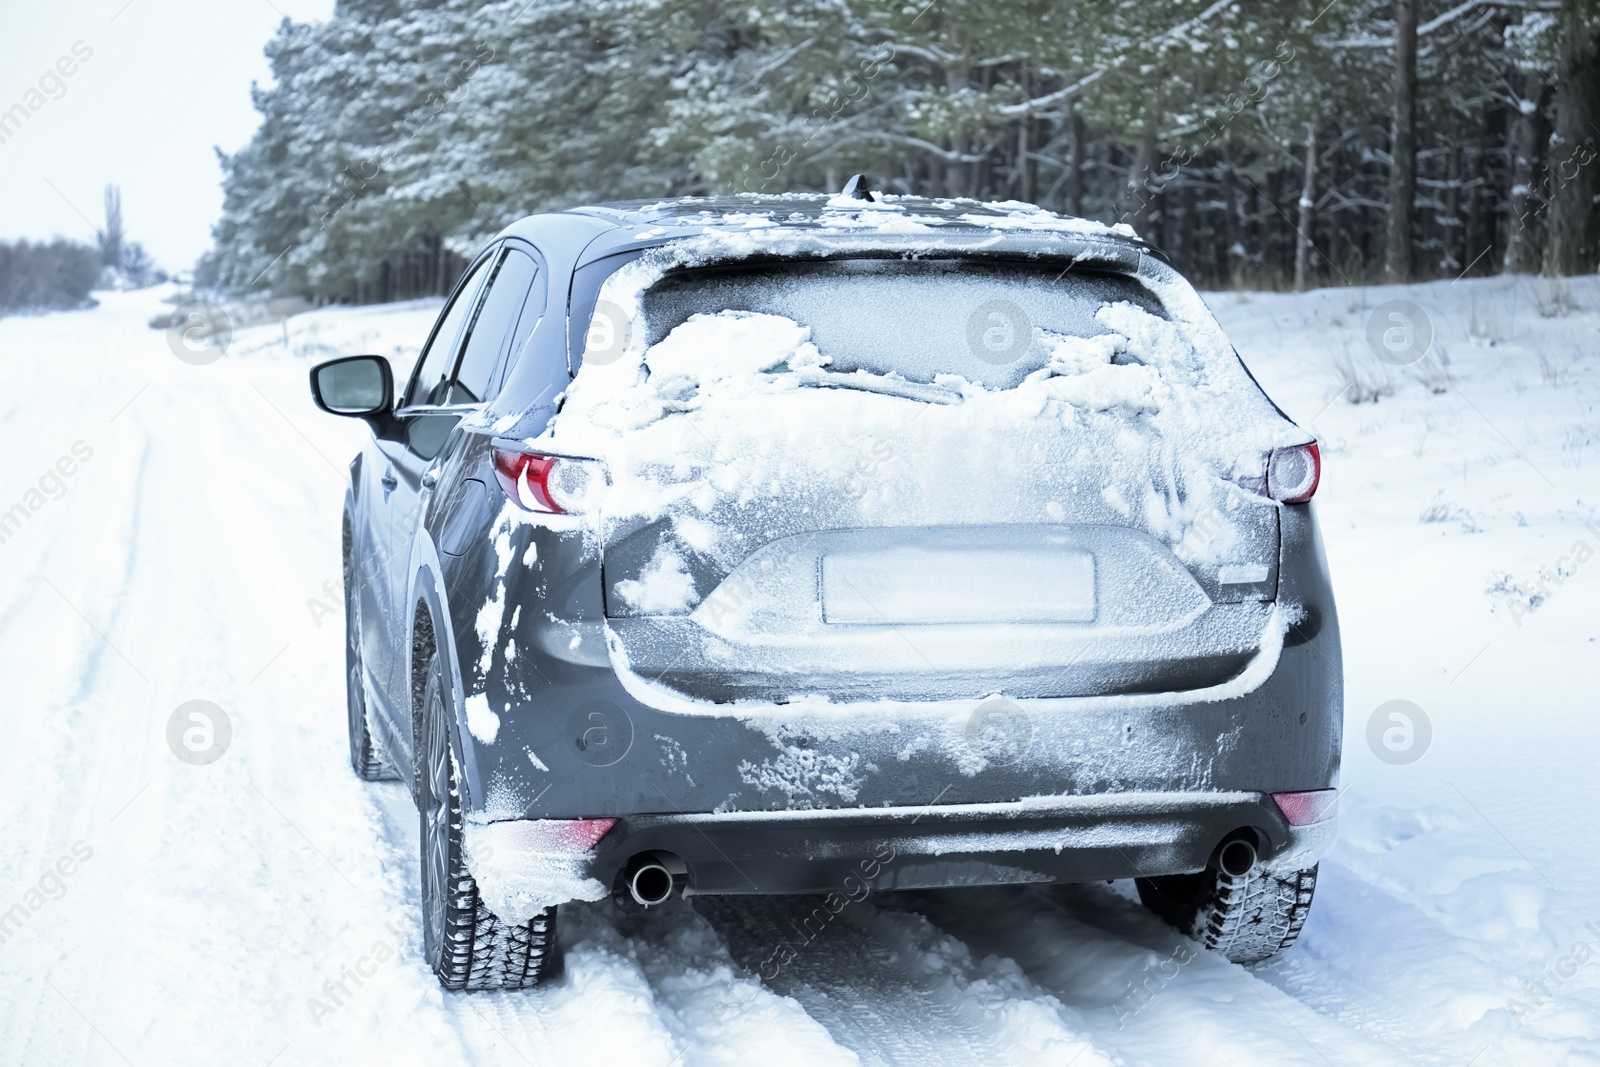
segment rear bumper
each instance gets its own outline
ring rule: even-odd
[[[1308,826],[1291,826],[1265,793],[1125,793],[1078,797],[1043,797],[1018,802],[903,808],[651,815],[623,818],[599,845],[590,873],[605,886],[616,886],[630,859],[644,852],[671,852],[688,868],[686,891],[692,894],[839,893],[962,886],[1079,882],[1193,872],[1204,868],[1221,840],[1243,828],[1254,832],[1263,864],[1273,870],[1308,868],[1331,843],[1337,826],[1332,817]]]
[[[461,678],[472,678],[491,662],[484,695],[498,728],[476,737],[463,716],[455,725],[465,789],[462,806],[474,821],[616,818],[625,822],[618,835],[682,813],[786,813],[801,820],[936,803],[943,807],[1017,803],[1028,797],[1094,798],[1134,794],[1258,794],[1325,789],[1337,784],[1344,707],[1338,621],[1309,504],[1285,507],[1277,603],[1289,628],[1242,676],[1208,690],[1050,698],[977,688],[958,700],[710,704],[683,700],[647,675],[616,669],[605,645],[588,650],[583,632],[570,630],[557,650],[540,639],[542,620],[600,616],[598,563],[556,582],[534,567],[512,566],[495,598],[503,605],[540,602],[550,609],[508,611],[508,640],[486,651],[475,629],[481,604],[469,581],[443,581],[464,598],[452,607],[451,658]],[[514,540],[511,557],[549,561],[558,549],[549,537],[532,550]]]

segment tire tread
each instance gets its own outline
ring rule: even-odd
[[[1275,872],[1256,868],[1239,877],[1220,872],[1138,879],[1137,885],[1142,901],[1169,923],[1212,950],[1241,965],[1271,960],[1294,945],[1309,915],[1317,881],[1318,866],[1306,869],[1287,872]]]
[[[464,858],[464,824],[454,755],[450,757],[449,832],[452,844],[446,851],[449,861],[442,942],[437,959],[429,961],[443,988],[464,991],[510,990],[534,987],[559,975],[561,962],[556,939],[556,907],[545,908],[521,926],[503,922],[485,905]],[[430,678],[426,710],[433,714],[438,681],[436,675]],[[444,724],[429,722],[428,729],[438,729]]]

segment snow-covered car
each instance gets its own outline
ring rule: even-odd
[[[532,986],[557,971],[556,908],[574,900],[657,906],[676,894],[818,893],[818,922],[874,891],[1132,878],[1155,912],[1234,961],[1266,960],[1292,943],[1308,914],[1320,852],[1331,843],[1342,721],[1341,650],[1325,560],[1310,502],[1320,476],[1318,445],[1265,397],[1192,287],[1133,233],[1020,205],[873,196],[856,185],[840,196],[750,196],[602,205],[528,217],[507,228],[465,271],[398,399],[384,358],[336,359],[311,371],[318,407],[368,420],[374,437],[353,463],[344,515],[350,755],[361,778],[408,780],[420,812],[425,953],[447,988]]]

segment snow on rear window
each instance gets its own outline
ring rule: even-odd
[[[685,616],[705,593],[700,578],[732,573],[766,544],[822,531],[969,526],[1078,525],[1128,527],[1177,546],[1204,523],[1210,535],[1187,559],[1194,568],[1256,562],[1276,551],[1274,505],[1240,487],[1260,478],[1267,453],[1305,438],[1259,391],[1197,294],[1164,264],[1141,257],[1135,275],[1117,274],[1088,259],[1047,263],[961,256],[959,248],[906,246],[885,257],[882,233],[843,249],[838,241],[757,230],[732,236],[718,232],[655,249],[615,271],[600,288],[595,314],[609,329],[588,329],[584,355],[561,410],[529,448],[598,460],[607,472],[604,489],[587,516],[600,551],[651,545],[636,561],[613,555],[615,604],[646,615]],[[632,671],[619,638],[606,647],[619,674]]]
[[[733,265],[670,273],[643,295],[646,344],[656,345],[693,318],[733,311],[778,316],[803,326],[831,372],[894,375],[912,382],[930,383],[947,374],[991,388],[1012,388],[1057,357],[1061,339],[1106,337],[1111,331],[1097,313],[1113,304],[1127,304],[1160,318],[1167,317],[1159,301],[1133,277],[1086,268],[1064,271],[1058,266],[975,259],[889,259],[885,258]]]

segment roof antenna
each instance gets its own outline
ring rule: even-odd
[[[862,174],[858,173],[850,177],[843,188],[841,195],[850,198],[873,202],[877,199],[870,188],[867,178]]]

